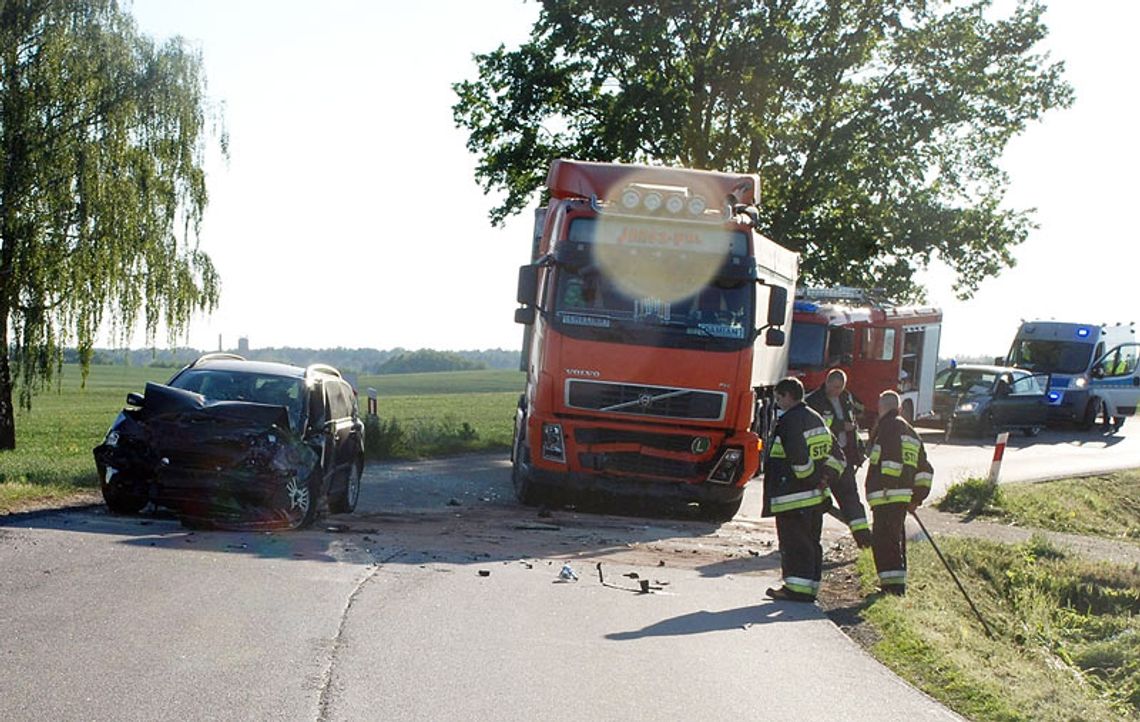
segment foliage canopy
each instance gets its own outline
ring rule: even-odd
[[[74,343],[86,370],[96,335],[105,322],[125,337],[142,314],[149,341],[164,326],[172,339],[185,327],[194,311],[216,306],[219,280],[210,259],[197,247],[197,234],[207,198],[203,159],[213,113],[206,99],[201,57],[177,38],[158,45],[138,32],[133,19],[113,0],[6,0],[0,4],[0,332],[9,354],[0,354],[0,448],[14,447],[13,387],[20,380],[20,404],[29,408],[34,389],[50,380],[62,361],[63,344]]]
[[[469,132],[467,146],[477,156],[476,177],[486,191],[505,194],[489,215],[494,225],[524,208],[543,182],[550,160],[557,157],[670,165],[759,173],[764,182],[760,228],[767,236],[803,254],[802,272],[808,282],[882,288],[901,299],[921,296],[912,275],[937,255],[957,271],[956,292],[967,298],[984,278],[1014,264],[1011,251],[1032,229],[1031,212],[1001,205],[1008,179],[997,163],[1008,141],[1048,109],[1070,105],[1073,93],[1062,77],[1063,66],[1035,48],[1046,35],[1041,3],[1022,0],[1008,17],[995,19],[990,0],[956,3],[921,0],[633,0],[545,0],[528,42],[513,50],[501,47],[476,57],[478,78],[455,83],[454,121]]]

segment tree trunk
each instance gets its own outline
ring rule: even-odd
[[[0,451],[15,449],[16,440],[15,435],[15,424],[13,398],[13,387],[9,357],[8,316],[7,309],[2,309],[0,313]]]

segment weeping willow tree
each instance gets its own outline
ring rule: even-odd
[[[78,348],[85,378],[96,336],[105,327],[124,340],[142,318],[149,343],[162,328],[173,338],[185,330],[193,313],[217,306],[218,278],[210,259],[198,248],[198,232],[207,197],[203,160],[208,139],[216,137],[225,153],[225,133],[215,133],[200,55],[177,38],[160,44],[139,33],[132,17],[113,0],[0,0],[0,331],[4,353],[0,355],[0,449],[15,448],[15,403],[30,409],[33,395],[60,372],[64,345]]]

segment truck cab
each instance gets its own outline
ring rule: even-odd
[[[1009,364],[1035,372],[1052,374],[1047,396],[1051,420],[1076,423],[1081,429],[1090,429],[1099,422],[1118,430],[1126,418],[1135,415],[1140,397],[1140,345],[1136,337],[1134,323],[1109,325],[1043,321],[1021,323],[1007,358]]]
[[[522,365],[527,374],[526,388],[519,401],[512,454],[514,487],[521,502],[534,504],[556,491],[640,493],[698,501],[711,517],[730,518],[739,507],[744,485],[759,469],[761,431],[755,423],[758,392],[774,385],[786,371],[785,325],[788,321],[799,257],[754,232],[757,178],[753,175],[557,160],[548,173],[549,205],[537,212],[530,263],[520,269],[516,321],[525,325]]]

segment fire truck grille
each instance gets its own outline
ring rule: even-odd
[[[641,416],[653,416],[717,421],[724,417],[727,394],[689,389],[572,380],[567,381],[566,404],[573,408]]]
[[[645,447],[673,452],[692,453],[695,436],[671,434],[656,434],[640,431],[600,428],[576,428],[574,432],[574,439],[577,444],[585,446],[605,444],[635,443]]]
[[[658,478],[688,479],[707,475],[707,469],[702,470],[702,465],[690,462],[646,456],[636,453],[621,452],[617,453],[595,454],[583,453],[579,454],[579,462],[583,467],[594,471],[636,475],[640,476]]]

